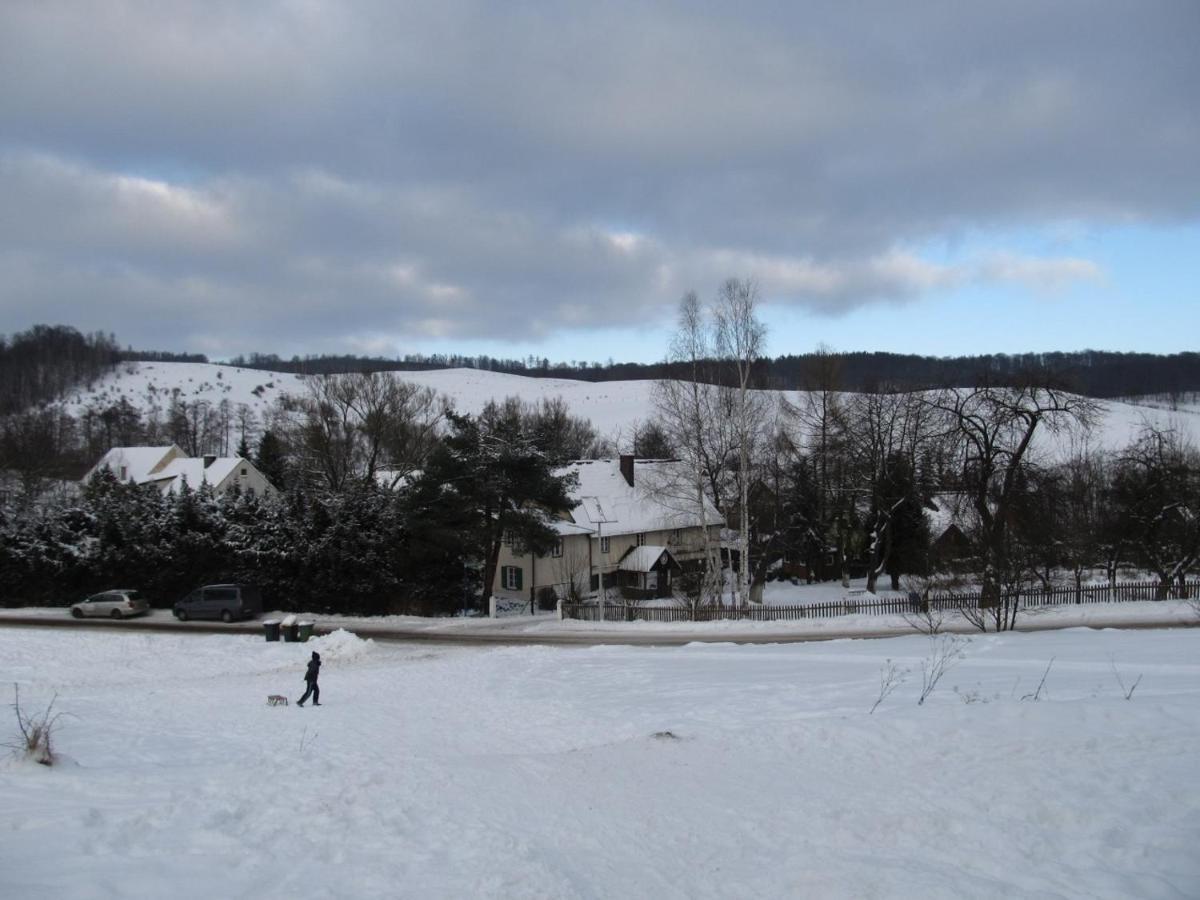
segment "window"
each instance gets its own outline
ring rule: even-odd
[[[561,558],[563,555],[563,541],[560,537],[556,542],[551,552],[551,557],[556,558]]]
[[[606,536],[602,536],[600,539],[600,552],[607,555],[610,551],[610,538]]]
[[[646,541],[646,533],[638,533],[636,536],[636,545],[641,546],[645,545]]]
[[[123,481],[128,477],[128,469],[126,465],[121,465],[119,479]]]
[[[505,590],[521,590],[522,586],[522,568],[514,566],[504,566],[501,571],[502,573],[502,585]]]
[[[682,543],[682,529],[674,529],[671,533],[670,542],[676,544]]]
[[[247,476],[248,472],[247,468],[243,467],[242,467],[240,471],[240,476],[244,478],[245,477]]]
[[[504,545],[511,547],[514,542],[513,536],[510,532],[506,530],[503,534],[502,541]]]

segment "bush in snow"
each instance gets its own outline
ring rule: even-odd
[[[13,708],[16,716],[20,737],[7,745],[22,756],[43,765],[50,766],[55,762],[52,741],[57,724],[62,714],[52,712],[57,694],[41,713],[31,714],[22,709],[19,697],[19,686],[14,685],[14,699]]]

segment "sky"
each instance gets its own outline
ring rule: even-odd
[[[1195,349],[1200,328],[1200,4],[1196,0],[804,3],[340,2],[10,2],[0,4],[0,334],[43,323],[114,332],[122,344],[225,358],[240,353],[454,353],[651,362],[664,357],[680,299],[689,290],[708,302],[731,276],[756,282],[771,356],[827,347],[946,355],[1092,348],[1167,353]]]

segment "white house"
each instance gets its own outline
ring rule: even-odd
[[[187,457],[177,445],[156,447],[117,447],[108,451],[83,479],[85,483],[102,467],[111,470],[120,481],[141,484],[154,484],[164,493],[178,492],[185,483],[193,490],[207,483],[217,493],[228,491],[236,485],[243,491],[251,491],[261,496],[269,496],[277,490],[250,461],[240,457]]]
[[[645,460],[624,457],[573,462],[561,471],[575,474],[579,480],[572,497],[579,503],[573,510],[560,512],[552,525],[560,536],[558,545],[547,557],[515,553],[515,548],[507,543],[502,547],[492,593],[499,598],[535,600],[551,591],[557,597],[594,594],[603,585],[640,596],[668,596],[679,572],[702,563],[704,543],[700,512],[685,485],[679,463],[669,460]],[[704,518],[713,540],[718,540],[725,521],[713,506],[705,500]]]

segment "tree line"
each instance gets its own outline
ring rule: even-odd
[[[814,364],[832,354],[838,360],[843,389],[858,392],[919,389],[950,386],[968,387],[982,381],[1017,385],[1032,372],[1052,373],[1057,382],[1077,393],[1098,398],[1158,395],[1177,400],[1200,393],[1200,353],[1188,352],[1166,355],[1086,350],[1082,351],[941,357],[879,352],[839,352],[821,347],[809,353],[757,357],[753,368],[756,385],[780,389],[805,389]],[[0,416],[60,398],[76,386],[93,382],[123,361],[210,362],[206,354],[120,348],[113,334],[96,333],[85,335],[68,326],[35,325],[29,330],[0,338]],[[470,368],[507,374],[592,381],[677,379],[690,377],[688,366],[669,357],[653,364],[575,360],[552,362],[547,357],[499,358],[486,355],[408,354],[393,358],[342,354],[281,357],[275,354],[253,353],[234,357],[227,364],[236,367],[306,375],[423,371],[450,368]],[[725,367],[712,366],[705,376],[720,379],[734,377]]]
[[[911,390],[948,386],[969,387],[985,379],[991,383],[1018,384],[1034,372],[1052,374],[1056,382],[1076,393],[1099,398],[1163,395],[1175,401],[1200,392],[1200,353],[1188,352],[1167,355],[1086,350],[1082,351],[940,357],[882,352],[839,352],[820,348],[810,353],[762,357],[755,360],[755,384],[776,389],[804,389],[815,362],[832,354],[839,361],[843,389],[850,391]],[[228,364],[246,368],[300,374],[335,374],[351,372],[422,371],[450,368],[469,368],[530,377],[561,378],[589,381],[687,379],[689,367],[671,359],[653,363],[566,361],[552,362],[546,357],[498,358],[485,355],[408,354],[395,358],[342,355],[280,356],[258,353],[234,357]],[[734,376],[716,365],[706,376],[720,379]]]
[[[662,438],[682,464],[674,482],[659,486],[660,493],[701,509],[706,501],[722,512],[736,548],[735,603],[753,602],[756,586],[774,574],[843,581],[864,576],[872,593],[881,578],[925,592],[965,580],[980,591],[987,617],[995,628],[1011,628],[1016,618],[1015,590],[1035,584],[1047,588],[1068,574],[1077,584],[1097,570],[1113,582],[1124,567],[1151,572],[1163,589],[1194,571],[1200,558],[1200,454],[1182,432],[1146,425],[1127,447],[1110,452],[1092,446],[1089,435],[1102,411],[1097,401],[1066,389],[1069,382],[1040,366],[999,377],[982,376],[971,385],[910,392],[891,386],[867,394],[846,390],[844,357],[828,351],[806,359],[803,394],[778,396],[752,391],[767,333],[758,319],[754,282],[729,280],[708,304],[689,293],[682,301],[670,358],[688,376],[658,381],[655,398]],[[725,603],[725,585],[715,577],[696,585],[689,603]],[[927,512],[940,508],[953,529],[934,535]],[[715,561],[718,548],[709,546],[704,556]]]

